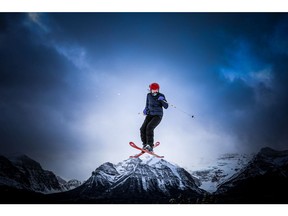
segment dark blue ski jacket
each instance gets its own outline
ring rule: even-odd
[[[152,95],[152,93],[148,93],[147,96],[146,100],[146,104],[145,109],[148,115],[158,115],[163,116],[163,106],[166,110],[168,108],[168,104],[166,100],[165,95],[161,93],[159,93],[155,96]],[[159,100],[157,99],[161,96],[164,97],[164,101]]]

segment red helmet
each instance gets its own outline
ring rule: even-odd
[[[153,90],[159,90],[160,87],[158,83],[153,83],[149,85],[150,91]]]

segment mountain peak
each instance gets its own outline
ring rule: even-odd
[[[197,186],[191,174],[184,169],[163,159],[156,158],[148,155],[137,158],[130,158],[115,164],[108,162],[101,165],[92,172],[92,176],[87,181],[77,188],[68,192],[70,198],[80,199],[84,201],[112,203],[131,203],[131,201],[137,203],[168,203],[170,199],[175,198],[184,194],[188,194],[189,198],[195,202],[201,198],[206,192]]]
[[[261,149],[257,155],[242,169],[225,182],[220,184],[215,194],[219,203],[225,202],[226,203],[274,203],[287,203],[287,197],[288,189],[287,185],[288,167],[288,151],[277,151],[268,147],[266,147]]]
[[[20,155],[19,155],[8,158],[17,166],[23,167],[23,166],[32,168],[37,169],[42,169],[41,165],[39,165],[41,164],[32,159],[28,156],[24,154]]]

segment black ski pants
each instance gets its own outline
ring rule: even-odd
[[[162,119],[162,116],[160,115],[147,115],[140,129],[141,140],[143,144],[149,144],[152,148],[154,144],[154,129],[158,126]]]

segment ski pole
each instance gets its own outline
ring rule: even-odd
[[[193,118],[196,116],[192,115],[189,113],[183,110],[178,107],[177,107],[176,106],[172,104],[167,102],[168,101],[163,100],[163,102],[164,102],[172,107],[176,109],[176,107],[178,111],[182,111],[181,112],[186,114],[187,115]],[[139,112],[138,115],[144,114],[143,115],[145,114]]]
[[[192,115],[189,113],[179,108],[172,104],[167,102],[168,101],[163,100],[163,102],[164,102],[172,107],[176,109],[177,107],[177,110],[182,111],[180,112],[184,113],[189,116],[193,118],[194,118],[194,115]]]

